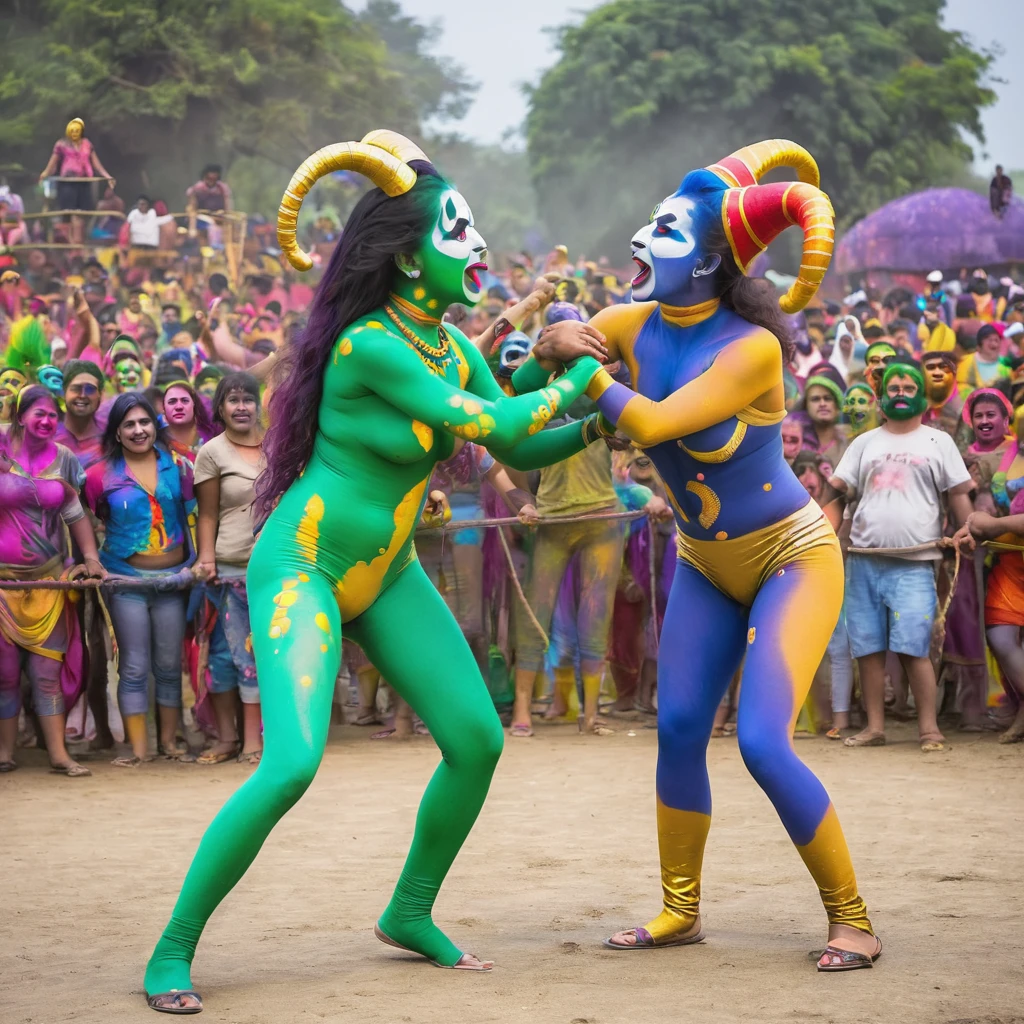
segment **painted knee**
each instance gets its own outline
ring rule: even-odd
[[[710,738],[712,719],[702,714],[696,714],[693,708],[671,706],[667,707],[660,707],[657,721],[659,745],[659,749],[677,751],[706,748]]]
[[[487,712],[476,716],[460,725],[455,736],[455,742],[446,744],[443,749],[443,755],[446,762],[453,767],[488,774],[493,773],[502,752],[504,743],[504,732],[497,714],[490,708]]]
[[[287,758],[282,760],[264,756],[256,773],[262,776],[268,776],[273,788],[271,798],[278,806],[280,813],[284,813],[300,799],[314,779],[322,758],[322,749],[307,747],[289,750]]]
[[[780,737],[760,723],[752,725],[740,721],[737,731],[737,740],[742,759],[748,771],[763,790],[770,794],[776,782],[786,774],[786,766],[795,755],[785,737]]]

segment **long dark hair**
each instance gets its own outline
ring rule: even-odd
[[[419,176],[414,187],[404,195],[390,198],[378,187],[365,194],[355,206],[314,295],[305,327],[285,350],[274,375],[275,388],[269,403],[271,425],[264,441],[268,469],[257,479],[255,508],[258,522],[262,522],[306,465],[312,453],[323,386],[323,372],[334,343],[347,326],[386,302],[395,272],[394,257],[414,251],[432,227],[436,197],[448,186],[431,164],[419,160],[410,163]]]
[[[156,443],[166,449],[166,432],[160,428],[158,417],[151,403],[139,392],[126,392],[117,397],[110,409],[107,425],[102,438],[103,455],[107,461],[114,461],[123,457],[122,447],[117,435],[122,422],[129,412],[136,407],[140,407],[149,414],[156,428]]]
[[[710,253],[716,253],[722,258],[716,280],[723,288],[720,298],[721,304],[749,322],[767,330],[777,338],[782,349],[784,362],[788,364],[793,357],[795,350],[789,325],[779,305],[778,292],[770,282],[763,278],[752,278],[745,275],[737,265],[719,213],[715,212],[709,219],[710,226],[704,238],[705,246]]]

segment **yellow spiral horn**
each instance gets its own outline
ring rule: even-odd
[[[414,160],[429,162],[429,159],[422,149],[406,137],[398,133],[385,129],[380,129],[371,132],[364,136],[360,143],[378,147],[390,153],[403,162],[408,163]]]
[[[787,167],[795,169],[799,181],[818,186],[820,182],[820,175],[816,162],[809,152],[801,146],[788,140],[775,139],[764,141],[742,148],[720,162],[710,165],[707,169],[716,174],[732,187],[741,187],[757,184],[763,175],[778,167]]]
[[[298,246],[296,234],[298,217],[303,200],[317,180],[326,174],[341,170],[350,170],[362,174],[389,196],[397,196],[408,192],[416,183],[417,173],[402,159],[386,148],[362,143],[348,142],[324,147],[306,159],[294,173],[284,194],[278,212],[277,235],[279,246],[292,265],[300,271],[309,270],[313,266],[311,257]]]

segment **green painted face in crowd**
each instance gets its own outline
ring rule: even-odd
[[[138,389],[142,378],[140,367],[134,359],[125,358],[118,361],[115,365],[116,388],[121,393]]]
[[[446,188],[438,197],[436,221],[415,252],[398,256],[396,260],[398,271],[394,292],[433,317],[440,318],[450,304],[456,303],[476,305],[482,294],[481,273],[487,270],[486,258],[487,250],[486,243],[474,226],[473,214],[465,198],[454,189]]]

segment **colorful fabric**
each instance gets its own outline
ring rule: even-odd
[[[87,472],[84,495],[89,506],[106,527],[103,546],[100,552],[101,563],[113,574],[139,575],[139,570],[129,564],[128,559],[136,554],[161,555],[183,546],[190,552],[186,562],[192,561],[188,518],[195,512],[192,471],[187,462],[179,462],[164,448],[157,446],[155,450],[158,464],[156,490],[151,495],[131,474],[123,458],[97,463]]]
[[[81,177],[86,178],[95,176],[92,161],[93,148],[89,140],[83,137],[77,147],[67,139],[58,140],[53,149],[53,153],[57,158],[57,174],[61,177]]]

